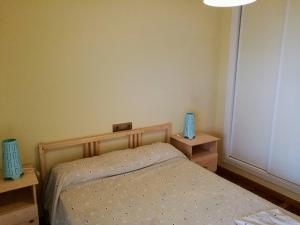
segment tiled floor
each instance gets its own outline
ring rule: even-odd
[[[281,207],[295,214],[300,216],[300,202],[298,202],[274,191],[267,188],[250,180],[222,168],[218,168],[217,174],[226,179],[252,192],[280,207]]]

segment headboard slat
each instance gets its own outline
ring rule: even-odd
[[[94,143],[95,147],[95,155],[100,155],[100,142],[98,141]]]
[[[83,145],[84,151],[84,155],[83,153],[84,158],[89,157],[89,147],[88,143],[86,143]]]
[[[138,133],[140,134],[137,134],[137,141],[138,141],[137,145],[140,146],[142,145],[142,133]]]
[[[133,147],[134,143],[133,145],[134,141],[134,136],[135,135],[131,134],[129,136],[129,146],[127,147],[132,148],[133,148]]]

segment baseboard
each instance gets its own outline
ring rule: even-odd
[[[243,176],[237,174],[233,172],[222,167],[218,167],[217,174],[222,177],[232,182],[265,199],[271,202],[279,207],[291,212],[299,216],[300,216],[300,202],[297,201],[282,194],[268,188]]]
[[[297,193],[291,191],[281,186],[275,184],[267,180],[248,172],[249,171],[244,170],[241,168],[225,162],[221,162],[219,166],[228,170],[234,173],[246,178],[250,180],[266,187],[272,190],[298,202],[300,202],[300,195]]]

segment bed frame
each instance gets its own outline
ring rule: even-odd
[[[147,127],[130,130],[112,133],[108,133],[72,139],[53,142],[46,143],[42,143],[38,145],[38,150],[40,165],[41,180],[43,184],[44,183],[47,173],[46,154],[52,151],[64,150],[67,148],[78,146],[83,146],[83,156],[84,158],[96,156],[101,154],[101,142],[127,137],[128,139],[128,148],[135,148],[143,145],[142,143],[143,134],[146,134],[158,132],[164,132],[165,137],[164,140],[166,143],[170,143],[171,129],[171,123],[164,124]]]

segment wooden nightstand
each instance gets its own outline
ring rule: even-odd
[[[178,149],[184,153],[189,159],[198,164],[211,171],[215,172],[217,169],[218,156],[217,147],[218,138],[206,134],[200,133],[198,134],[197,134],[195,138],[191,140],[185,138],[181,135],[173,135],[171,138],[171,144]]]
[[[37,205],[36,188],[38,181],[35,173],[35,169],[31,167],[24,167],[24,175],[20,179],[16,180],[4,180],[2,176],[2,170],[0,177],[0,224],[7,225],[39,225],[38,209]]]

